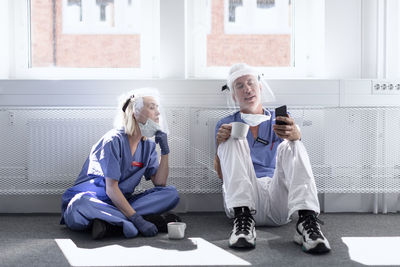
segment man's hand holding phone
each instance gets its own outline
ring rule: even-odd
[[[295,123],[294,119],[291,118],[287,113],[287,109],[286,105],[285,105],[275,109],[275,125],[273,125],[273,129],[277,136],[283,139],[288,139],[286,140],[293,141],[298,140],[302,137],[301,136],[300,132]]]

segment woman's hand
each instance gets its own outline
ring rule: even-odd
[[[160,145],[161,153],[162,155],[166,155],[170,152],[168,144],[167,134],[159,130],[155,134],[155,142]]]
[[[158,229],[157,228],[154,224],[150,222],[145,220],[142,216],[136,213],[130,217],[129,218],[129,219],[135,226],[143,236],[148,237],[154,236],[158,233]]]
[[[168,156],[169,152],[170,152],[168,143],[167,134],[159,130],[159,131],[156,132],[155,137],[155,142],[160,145],[161,154],[161,158],[160,160],[158,169],[155,175],[152,176],[151,179],[155,187],[156,186],[166,186],[169,170]]]

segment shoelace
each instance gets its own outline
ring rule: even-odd
[[[315,240],[318,238],[323,238],[320,229],[319,224],[324,224],[324,222],[316,217],[315,215],[310,215],[306,217],[302,223],[303,226],[306,232],[308,233],[310,238],[314,240]]]
[[[243,233],[245,234],[249,234],[251,226],[252,220],[253,219],[249,216],[244,215],[240,215],[236,217],[235,218],[234,222],[236,231],[235,234]]]

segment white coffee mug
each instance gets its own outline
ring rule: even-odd
[[[171,222],[167,224],[168,230],[168,238],[171,239],[183,239],[185,235],[186,223],[182,222]]]
[[[246,138],[249,129],[249,125],[241,122],[233,122],[232,125],[231,136],[234,138],[238,139],[242,139]]]

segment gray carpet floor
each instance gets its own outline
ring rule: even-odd
[[[400,236],[400,214],[394,214],[381,215],[349,213],[321,214],[320,218],[325,222],[322,229],[332,246],[332,250],[329,254],[321,255],[310,255],[303,252],[292,240],[296,218],[290,223],[281,227],[257,227],[257,245],[255,249],[249,250],[236,250],[228,248],[227,239],[232,227],[230,222],[223,213],[187,213],[179,215],[187,224],[186,237],[200,237],[230,253],[254,265],[261,266],[359,266],[363,265],[350,259],[348,248],[341,238],[346,237],[365,237]],[[99,241],[91,240],[90,232],[74,232],[59,224],[59,214],[19,215],[1,214],[0,219],[0,266],[71,266],[56,243],[54,239],[71,239],[80,248],[98,248],[117,244],[123,247],[139,247],[145,245],[165,249],[174,249],[180,251],[193,249],[187,239],[176,241],[168,240],[165,233],[151,238],[138,237],[131,239],[126,239],[121,236],[111,236]],[[200,262],[193,262],[193,265],[200,265]]]

